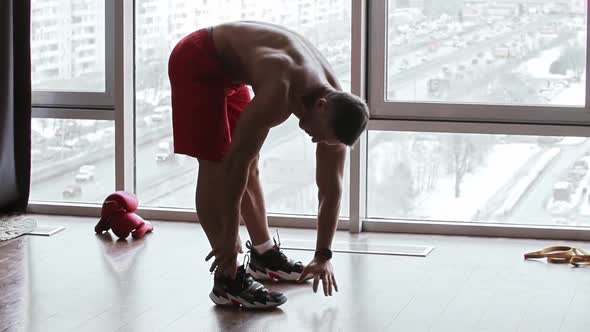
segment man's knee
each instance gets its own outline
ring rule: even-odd
[[[259,168],[258,166],[259,156],[258,156],[254,158],[250,165],[249,170],[249,175],[248,173],[249,178],[250,178],[254,179],[259,177]]]
[[[254,179],[259,177],[259,168],[256,166],[251,166],[249,170],[249,177]]]

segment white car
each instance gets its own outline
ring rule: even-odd
[[[165,119],[164,115],[161,114],[163,113],[158,113],[149,115],[143,117],[143,121],[140,126],[145,126],[149,127],[152,126],[157,126],[161,125],[164,121]]]
[[[173,159],[174,155],[173,150],[173,146],[171,141],[164,140],[159,142],[156,154],[156,161],[158,162],[162,162]]]
[[[94,176],[95,166],[93,165],[84,165],[82,166],[81,166],[78,172],[75,177],[75,181],[78,182],[86,182],[94,180]]]
[[[163,106],[159,106],[155,108],[154,108],[153,112],[156,114],[170,114],[172,109],[171,106],[165,105]]]

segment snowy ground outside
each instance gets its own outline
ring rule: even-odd
[[[470,221],[477,212],[512,176],[531,156],[541,150],[536,144],[504,144],[495,146],[487,159],[485,166],[478,168],[476,172],[466,175],[461,186],[461,194],[460,198],[454,198],[454,177],[446,177],[438,180],[436,188],[417,200],[424,202],[415,208],[413,213],[427,219],[434,218],[438,220],[457,221]]]

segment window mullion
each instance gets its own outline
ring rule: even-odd
[[[127,1],[107,0],[107,14],[111,14],[114,18],[114,39],[108,41],[114,45],[114,70],[115,122],[115,184],[116,190],[122,190],[133,193],[135,192],[135,137],[134,114],[134,42],[134,1]]]
[[[367,28],[367,1],[363,0],[352,1],[351,29],[352,42],[351,65],[351,92],[359,96],[366,100],[366,50],[367,40],[366,36]],[[359,233],[362,229],[362,221],[365,216],[366,204],[366,175],[365,168],[367,136],[366,131],[361,137],[356,145],[351,149],[350,156],[350,202],[349,206],[350,226],[349,231],[353,233]]]

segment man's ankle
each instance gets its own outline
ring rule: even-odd
[[[274,246],[274,241],[271,239],[270,239],[265,242],[257,245],[253,245],[253,248],[256,253],[260,255],[262,255],[266,253],[267,251],[271,250]]]
[[[230,270],[232,269],[223,268],[219,268],[219,267],[215,270],[214,274],[214,278],[217,279],[235,279],[236,273],[237,275],[237,270],[235,271]],[[238,270],[240,268],[239,263],[236,264]]]
[[[219,269],[216,269],[214,273],[214,278],[217,279],[227,279],[229,276],[229,274],[225,273]]]

